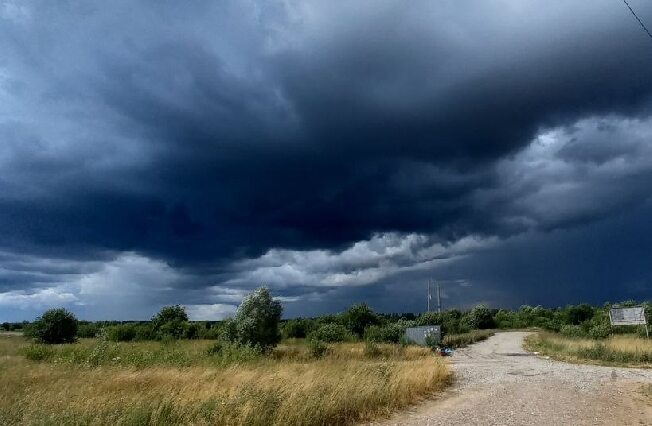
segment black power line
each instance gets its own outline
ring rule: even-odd
[[[624,3],[628,8],[631,13],[635,18],[643,29],[652,40],[652,34],[645,25],[632,8],[627,1],[628,0],[623,0]]]

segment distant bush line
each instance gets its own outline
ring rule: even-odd
[[[358,304],[339,314],[327,315],[311,318],[300,318],[280,320],[281,310],[280,304],[272,299],[267,289],[252,293],[253,299],[244,302],[234,320],[193,322],[189,321],[184,309],[178,305],[165,307],[149,321],[135,321],[131,322],[107,321],[93,322],[79,321],[75,338],[87,338],[100,337],[112,342],[139,341],[161,341],[181,339],[209,339],[247,346],[259,346],[261,350],[272,347],[281,339],[304,339],[326,343],[346,342],[362,340],[377,343],[400,343],[406,328],[425,325],[441,325],[444,343],[451,346],[459,346],[470,343],[480,334],[470,335],[474,330],[539,328],[558,333],[567,337],[603,339],[613,333],[645,333],[641,327],[610,327],[608,314],[610,303],[600,307],[584,304],[555,308],[523,306],[516,310],[494,309],[481,305],[467,311],[452,309],[441,313],[429,312],[418,315],[409,313],[401,314],[387,314],[375,313],[367,304]],[[0,328],[7,331],[24,330],[26,335],[38,338],[34,330],[40,325],[37,321],[33,323],[2,323]],[[267,318],[254,318],[252,312],[267,312]],[[257,309],[246,304],[265,303],[266,309]],[[647,316],[652,315],[652,304],[645,303]],[[633,300],[619,304],[623,306],[635,305]],[[455,335],[455,341],[445,337]]]

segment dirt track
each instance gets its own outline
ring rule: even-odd
[[[614,368],[571,364],[544,359],[525,352],[522,348],[523,339],[528,333],[511,332],[497,334],[488,340],[457,351],[451,360],[456,376],[456,383],[443,397],[417,406],[413,411],[400,413],[380,425],[387,425],[634,425],[652,425],[652,408],[640,392],[642,383],[652,383],[652,370]]]

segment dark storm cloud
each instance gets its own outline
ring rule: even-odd
[[[82,273],[84,261],[127,262],[133,255],[159,259],[175,268],[169,287],[202,289],[230,282],[237,288],[250,288],[261,265],[251,264],[274,248],[310,251],[331,249],[339,260],[324,267],[334,274],[376,270],[360,282],[371,283],[389,276],[375,254],[360,264],[345,259],[355,241],[373,245],[379,235],[407,238],[423,236],[412,251],[447,242],[454,244],[470,234],[486,239],[579,226],[637,206],[645,199],[652,168],[648,163],[650,129],[652,57],[649,43],[622,5],[609,1],[579,2],[497,1],[481,2],[361,2],[225,2],[182,6],[176,2],[89,4],[3,1],[0,11],[0,217],[1,249],[22,256],[65,259]],[[318,286],[330,278],[307,263],[297,276],[284,275],[291,285],[277,287],[285,298],[337,290],[337,284]],[[46,270],[17,273],[8,267],[0,276],[2,289],[37,288],[60,279]],[[431,257],[381,255],[396,270]],[[644,19],[652,20],[652,9],[647,3],[633,4]],[[535,150],[541,137],[556,141],[549,150]],[[224,301],[215,296],[216,312],[224,312]],[[460,254],[440,253],[445,258]]]

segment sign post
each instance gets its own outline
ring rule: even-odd
[[[611,326],[636,325],[641,325],[645,326],[647,339],[649,336],[648,326],[645,315],[645,310],[643,306],[639,306],[637,307],[629,307],[625,308],[613,307],[609,310],[609,315]]]

